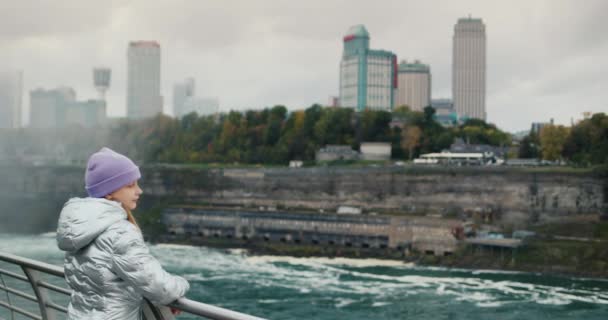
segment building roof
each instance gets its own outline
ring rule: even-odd
[[[389,142],[361,142],[360,146],[391,146],[391,143]]]
[[[374,56],[391,57],[396,56],[393,52],[385,50],[369,50],[368,52],[368,56]]]
[[[482,144],[469,144],[465,142],[462,138],[456,138],[454,142],[450,146],[450,152],[457,153],[466,153],[477,152],[486,153],[490,152],[496,154],[494,155],[502,156],[508,151],[508,147],[504,147],[494,146]]]
[[[458,19],[458,23],[468,23],[466,22],[481,23],[482,21],[482,19],[480,18],[473,18],[469,16],[469,17],[460,18]]]
[[[483,153],[459,153],[443,152],[441,153],[433,153],[423,154],[419,157],[421,158],[440,159],[451,159],[455,158],[460,159],[466,158],[471,159],[481,159],[484,157]]]
[[[356,25],[349,28],[344,38],[353,37],[360,37],[369,38],[369,34],[364,25],[360,24],[361,25]]]
[[[156,41],[131,41],[129,44],[129,46],[136,47],[160,47],[160,44]]]
[[[457,122],[458,120],[458,116],[456,112],[449,112],[451,113],[443,114],[435,114],[434,117],[435,120],[441,122],[450,122],[448,123]]]
[[[350,145],[327,145],[324,147],[319,149],[318,152],[321,153],[325,153],[344,154],[358,154],[358,153],[355,149],[354,151]]]
[[[424,64],[417,60],[412,63],[408,63],[408,62],[404,60],[399,63],[398,71],[400,72],[413,73],[429,73],[430,71],[430,66],[426,64]]]

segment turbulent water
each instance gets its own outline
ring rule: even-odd
[[[151,245],[151,251],[169,271],[183,276],[191,282],[188,298],[271,319],[497,319],[608,319],[608,281],[554,277],[523,273],[456,270],[418,267],[402,263],[398,261],[250,256],[239,250],[229,252],[201,247],[169,245]],[[0,235],[0,251],[8,252],[54,264],[62,264],[62,254],[55,246],[54,233],[36,236]],[[0,305],[0,318],[7,318],[8,313]],[[178,319],[196,319],[183,313]],[[6,295],[0,291],[0,301],[6,301]],[[0,263],[0,269],[7,266]]]

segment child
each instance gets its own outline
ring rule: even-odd
[[[68,319],[106,319],[141,320],[142,301],[144,297],[155,304],[166,305],[183,296],[190,287],[185,279],[167,273],[150,253],[145,243],[131,211],[136,208],[138,199],[142,193],[137,181],[141,176],[139,169],[130,159],[108,148],[104,148],[90,157],[87,165],[85,177],[86,188],[89,198],[72,198],[64,206],[59,218],[57,234],[57,241],[59,249],[66,251],[64,263],[65,277],[72,290],[71,299],[68,309]]]

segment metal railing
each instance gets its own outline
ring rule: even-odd
[[[0,261],[14,265],[21,269],[21,274],[0,268],[0,290],[5,292],[6,302],[0,297],[0,306],[10,310],[11,319],[15,319],[16,313],[35,320],[53,320],[58,319],[57,312],[67,314],[67,308],[54,302],[49,295],[50,291],[67,296],[71,296],[71,290],[43,280],[43,275],[49,275],[65,279],[63,267],[57,266],[7,253],[0,252]],[[265,319],[183,298],[181,298],[167,306],[155,306],[146,300],[143,310],[145,320],[167,320],[174,319],[168,307],[194,315],[213,320],[263,320]],[[38,304],[39,314],[11,303],[11,294]],[[4,276],[31,284],[34,295],[30,294],[9,286],[4,280]]]

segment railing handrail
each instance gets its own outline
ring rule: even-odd
[[[185,298],[179,298],[168,306],[193,314],[216,320],[267,320],[265,319],[231,310],[203,303]]]
[[[173,302],[168,306],[191,314],[200,316],[214,320],[265,320],[265,319],[245,314],[235,311],[207,304],[192,300],[182,297]],[[3,261],[18,265],[23,268],[34,270],[63,278],[65,277],[65,275],[63,267],[58,266],[35,260],[27,258],[4,252],[0,252],[0,261]],[[33,285],[37,286],[41,283],[33,284]]]
[[[4,252],[0,252],[0,260],[27,267],[31,269],[50,274],[56,276],[60,277],[64,277],[64,269],[61,267],[43,262],[19,256]]]

